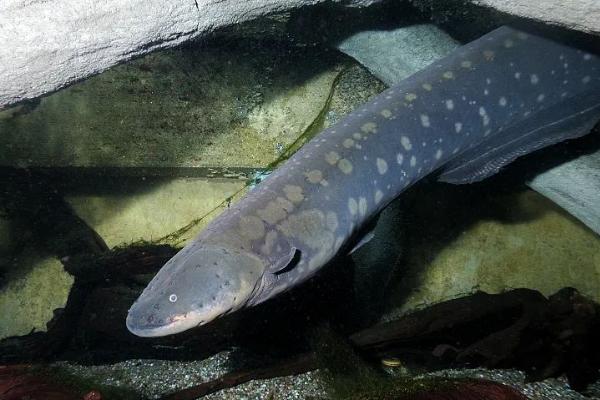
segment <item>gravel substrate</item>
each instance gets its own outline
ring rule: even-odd
[[[154,360],[130,360],[110,365],[86,366],[62,362],[56,365],[77,376],[94,379],[100,384],[108,385],[131,389],[138,391],[149,399],[156,399],[165,394],[217,378],[229,371],[231,352],[223,352],[205,360],[189,362]],[[281,400],[301,400],[309,398],[328,399],[318,372],[310,372],[304,374],[266,380],[254,381],[204,397],[208,400],[253,400],[258,399]],[[465,377],[489,379],[510,385],[521,391],[532,400],[600,400],[600,381],[591,386],[584,395],[569,389],[566,380],[561,378],[532,383],[524,383],[525,376],[522,372],[514,370],[452,369],[427,374],[422,376]]]
[[[109,365],[87,366],[63,362],[54,364],[74,375],[95,380],[100,384],[135,390],[150,399],[156,399],[168,393],[182,389],[212,380],[230,371],[230,361],[231,352],[222,352],[204,360],[187,362],[159,360],[129,360]],[[303,400],[310,396],[317,397],[323,397],[324,389],[316,371],[309,373],[266,380],[253,381],[203,397],[208,400],[224,399],[249,400],[261,399],[280,400]]]
[[[440,376],[454,378],[460,377],[481,378],[504,383],[513,387],[525,394],[531,400],[581,400],[600,399],[600,381],[590,386],[584,395],[570,389],[565,378],[549,379],[540,382],[524,383],[525,375],[523,372],[515,370],[498,370],[476,369],[451,369],[428,374],[426,376]]]

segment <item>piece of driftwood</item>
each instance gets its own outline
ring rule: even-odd
[[[423,390],[405,397],[399,396],[396,400],[528,400],[526,396],[515,389],[503,384],[485,380],[466,380],[462,381],[457,381],[453,388]]]
[[[518,289],[499,295],[492,295],[481,292],[465,297],[436,304],[419,311],[407,315],[397,320],[375,326],[351,335],[350,340],[358,347],[368,351],[373,351],[382,355],[393,348],[411,347],[416,343],[420,342],[449,340],[450,336],[443,337],[454,329],[458,331],[467,329],[471,331],[468,336],[472,338],[478,338],[494,332],[518,319],[523,312],[525,308],[538,307],[548,302],[539,292],[525,289]],[[456,341],[468,339],[465,337],[456,337]],[[499,317],[494,320],[490,316]]]
[[[97,390],[84,390],[81,388],[75,388],[72,382],[67,382],[57,378],[51,371],[37,365],[18,364],[16,365],[0,365],[0,399],[5,400],[102,400],[104,396]]]
[[[391,322],[375,326],[352,335],[349,339],[368,356],[379,356],[392,355],[403,358],[412,358],[421,363],[446,366],[482,366],[500,368],[519,368],[526,372],[529,380],[540,380],[565,374],[574,390],[582,390],[590,383],[600,378],[600,344],[597,339],[600,328],[600,305],[579,294],[575,289],[566,288],[547,298],[535,290],[519,289],[496,295],[481,293],[441,303]]]
[[[0,399],[5,400],[43,399],[46,400],[77,400],[82,398],[78,394],[70,388],[60,385],[48,378],[32,372],[31,366],[27,365],[13,365],[11,366],[0,366]]]

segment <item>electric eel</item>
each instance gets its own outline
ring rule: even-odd
[[[494,174],[518,157],[552,144],[587,134],[600,118],[600,58],[595,55],[508,27],[502,27],[466,45],[382,93],[315,137],[257,187],[211,222],[197,237],[164,265],[129,310],[126,323],[129,330],[140,337],[161,336],[181,332],[242,308],[256,305],[307,280],[323,267],[338,253],[350,251],[365,241],[358,237],[373,218],[392,200],[424,176],[435,173],[441,181],[453,183],[472,183]]]

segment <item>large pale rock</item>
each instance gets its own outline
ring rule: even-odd
[[[419,24],[392,30],[376,30],[359,32],[349,37],[337,44],[337,48],[355,59],[367,68],[376,76],[388,85],[392,85],[406,78],[456,49],[460,44],[458,43],[442,30],[430,24]]]
[[[38,97],[100,72],[116,64],[161,48],[171,47],[221,27],[236,24],[266,15],[324,2],[324,0],[176,0],[166,3],[160,0],[107,1],[81,0],[8,0],[0,3],[0,60],[4,60],[0,65],[0,109],[19,101]],[[571,1],[549,0],[535,1],[517,0],[470,0],[475,4],[491,7],[506,13],[593,33],[600,33],[600,4],[595,0],[575,0]],[[381,0],[336,0],[343,5],[366,7]]]
[[[536,176],[528,185],[535,190],[544,195],[568,211],[594,231],[600,235],[600,150],[590,154],[584,155],[555,167]]]
[[[165,2],[161,0],[108,0],[104,1],[86,0],[10,0],[0,2],[0,95],[0,108],[25,99],[34,98],[61,88],[74,82],[98,73],[116,64],[161,48],[171,47],[221,27],[247,21],[260,16],[322,2],[324,0],[176,0]],[[365,1],[341,1],[360,5]]]
[[[521,17],[528,18],[539,21],[589,33],[600,34],[600,3],[596,0],[568,0],[570,1],[559,0],[473,0],[474,4],[490,7],[502,12]]]

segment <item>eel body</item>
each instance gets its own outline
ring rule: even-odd
[[[586,134],[600,118],[600,57],[508,27],[502,27],[454,51],[454,52],[382,93],[313,139],[255,189],[209,224],[196,238],[164,265],[128,312],[127,329],[139,336],[161,336],[183,331],[244,307],[258,304],[308,279],[340,252],[349,251],[368,222],[409,186],[430,173],[436,172],[441,180],[454,183],[469,183],[486,178],[518,157],[554,143]]]

